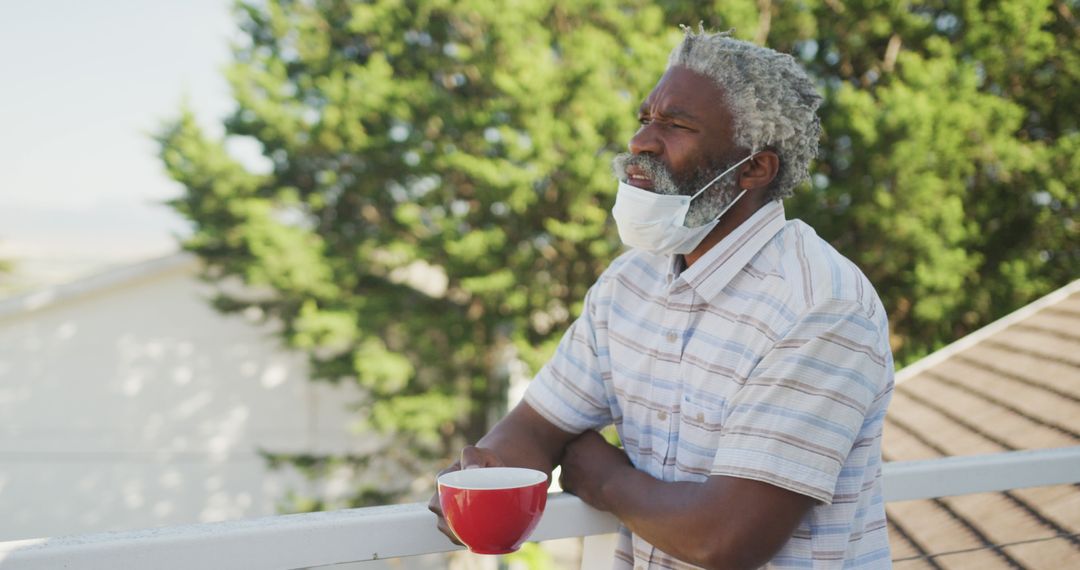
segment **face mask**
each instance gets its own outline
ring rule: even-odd
[[[714,178],[691,196],[660,194],[632,186],[620,180],[613,213],[621,240],[626,245],[653,253],[670,255],[690,253],[718,223],[720,218],[747,192],[742,191],[710,222],[696,228],[688,228],[684,224],[691,202],[718,180],[755,155],[751,154]]]

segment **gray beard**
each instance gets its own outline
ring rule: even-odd
[[[653,181],[653,192],[664,195],[682,195],[691,196],[726,168],[722,165],[712,165],[697,170],[688,182],[682,183],[676,182],[666,167],[658,160],[648,155],[633,155],[629,153],[620,153],[613,158],[612,170],[618,180],[626,181],[628,177],[626,173],[627,166],[635,165],[642,169]],[[711,222],[729,205],[737,198],[739,191],[732,172],[715,182],[704,192],[691,202],[684,224],[688,228],[698,227]]]

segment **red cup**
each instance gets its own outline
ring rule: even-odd
[[[480,554],[504,554],[516,551],[529,536],[539,522],[546,504],[548,483],[546,473],[532,469],[505,467],[467,469],[444,474],[437,481],[443,514],[453,532],[472,552]]]

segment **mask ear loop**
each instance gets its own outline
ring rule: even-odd
[[[730,172],[743,163],[755,157],[758,153],[754,152],[725,171],[716,177],[695,194],[694,197],[701,194],[706,189],[718,180],[723,176]],[[717,215],[713,220],[717,221],[728,211],[750,190],[744,187],[739,194],[719,213]]]
[[[713,219],[718,220],[738,202],[746,193],[749,189],[742,189],[742,191]]]
[[[721,178],[729,173],[742,164],[755,157],[759,153],[754,152],[730,167],[715,177],[698,191],[690,197],[691,201],[695,199]],[[744,193],[747,189],[742,189]]]

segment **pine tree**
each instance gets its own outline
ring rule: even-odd
[[[655,7],[604,0],[568,3],[534,0],[512,2],[379,0],[368,2],[278,0],[237,5],[241,35],[228,74],[237,108],[225,122],[226,138],[251,137],[272,165],[266,173],[253,172],[228,155],[225,140],[210,139],[187,111],[160,133],[161,156],[170,173],[187,191],[173,204],[196,228],[186,247],[206,261],[208,279],[237,279],[266,293],[256,299],[222,291],[215,302],[225,312],[257,307],[266,318],[278,322],[287,345],[308,352],[315,379],[357,383],[367,394],[356,413],[386,445],[372,454],[350,457],[299,456],[270,452],[273,462],[290,462],[318,473],[333,465],[385,470],[388,462],[427,479],[451,450],[478,439],[503,412],[508,365],[518,359],[536,371],[581,307],[585,292],[620,247],[608,221],[615,186],[608,163],[633,132],[638,99],[662,71],[667,50],[679,36]],[[350,504],[382,503],[408,487],[409,478],[399,478],[388,487],[360,487]]]

